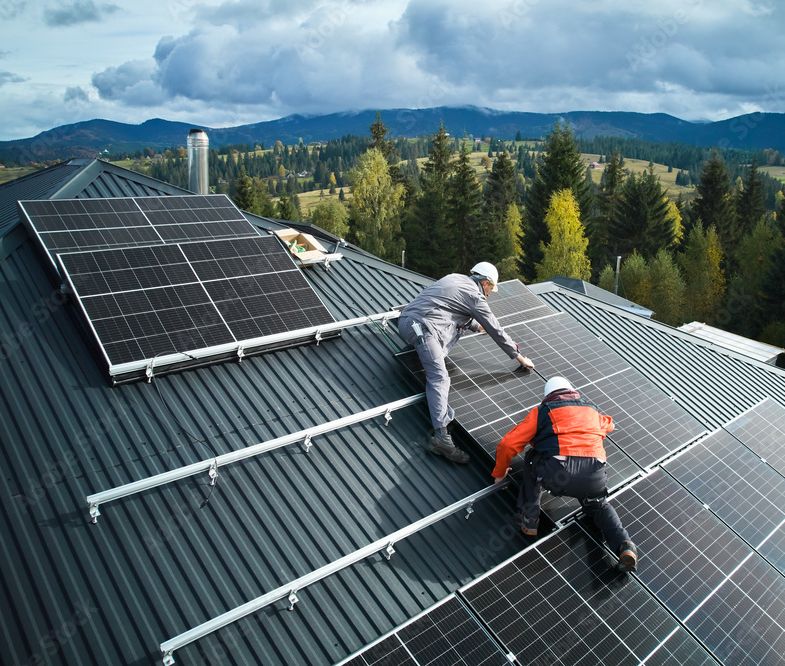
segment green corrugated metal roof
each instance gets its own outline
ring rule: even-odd
[[[62,663],[150,663],[158,659],[158,643],[354,550],[488,485],[489,464],[478,453],[472,465],[460,468],[424,454],[423,442],[428,420],[423,405],[396,412],[388,428],[379,419],[316,438],[310,454],[294,446],[225,468],[207,506],[199,508],[208,491],[207,479],[196,477],[104,506],[98,525],[89,525],[85,495],[417,393],[418,389],[392,356],[398,340],[376,326],[348,330],[338,339],[159,377],[152,384],[138,383],[110,388],[72,305],[63,303],[48,277],[36,248],[20,225],[6,239],[0,266],[0,333],[5,357],[0,369],[0,437],[4,459],[0,583],[8,603],[0,644],[5,660],[26,663],[42,655]],[[483,501],[470,522],[457,515],[398,545],[391,563],[376,556],[305,590],[294,613],[280,603],[178,651],[177,663],[321,664],[339,660],[508,556],[521,545],[507,528],[512,499],[505,496]],[[303,271],[337,318],[384,310],[407,301],[421,288],[423,278],[346,248],[343,261]]]

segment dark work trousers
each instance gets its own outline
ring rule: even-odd
[[[607,501],[607,484],[606,463],[587,457],[569,457],[564,461],[548,456],[540,456],[529,449],[525,456],[522,483],[518,500],[518,510],[522,515],[523,527],[536,529],[539,521],[541,493],[545,488],[555,495],[573,497],[579,501],[586,514],[592,518],[613,552],[618,554],[623,541],[629,540],[629,535],[622,525],[617,513]]]

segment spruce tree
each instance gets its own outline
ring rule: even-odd
[[[766,212],[763,182],[754,159],[747,174],[743,189],[739,192],[736,203],[737,219],[737,230],[738,238],[742,238],[749,233]],[[725,246],[726,251],[732,251],[734,246]]]
[[[440,277],[453,269],[455,262],[454,228],[448,210],[448,185],[450,173],[451,144],[443,124],[433,139],[428,158],[423,167],[420,179],[421,190],[406,213],[404,224],[404,236],[408,250],[407,255],[407,265],[414,270],[433,277]]]
[[[683,251],[679,256],[679,261],[687,286],[685,297],[684,317],[686,321],[714,322],[725,290],[725,279],[722,267],[722,253],[717,231],[712,227],[706,232],[699,221],[693,227],[688,234]]]
[[[614,152],[606,165],[601,178],[599,191],[596,201],[596,207],[586,224],[589,238],[589,255],[593,265],[598,266],[602,265],[611,258],[609,231],[612,219],[615,219],[622,195],[622,188],[626,175],[623,158],[618,152]]]
[[[682,315],[686,286],[684,279],[678,266],[669,252],[662,248],[649,263],[650,293],[650,300],[648,305],[654,312],[654,318],[664,323],[675,326],[683,324]]]
[[[615,286],[615,272],[610,264],[606,264],[600,272],[597,284],[599,287],[613,293]]]
[[[621,199],[609,226],[613,254],[627,254],[635,250],[645,258],[653,257],[659,249],[672,247],[674,240],[674,229],[669,217],[668,202],[661,184],[651,168],[642,173],[630,175],[624,182]]]
[[[652,284],[648,265],[646,259],[635,251],[622,262],[619,273],[619,294],[628,299],[640,305],[647,307],[651,299],[651,290]]]
[[[465,273],[484,256],[480,251],[483,238],[481,231],[482,211],[482,190],[473,167],[471,166],[468,147],[464,147],[460,152],[448,185],[448,215],[454,228],[454,271]]]
[[[514,165],[506,152],[499,152],[495,160],[487,181],[484,199],[484,227],[483,232],[485,237],[480,239],[480,246],[476,249],[483,253],[484,260],[495,263],[500,261],[506,257],[510,242],[506,221],[510,205],[516,203],[517,194],[516,189],[516,175]]]
[[[525,202],[524,225],[524,249],[521,267],[525,279],[530,280],[535,276],[537,263],[542,259],[541,243],[547,244],[550,240],[545,218],[552,194],[563,189],[571,189],[580,209],[581,219],[587,219],[591,211],[591,196],[584,177],[584,166],[573,135],[570,129],[565,125],[557,124],[546,139],[543,148],[544,154],[540,161],[535,178]]]
[[[719,153],[713,152],[709,160],[704,164],[697,188],[697,196],[692,205],[690,218],[691,226],[700,221],[704,229],[714,226],[719,234],[721,244],[726,250],[734,248],[738,239],[735,210],[731,190],[730,177],[726,166]]]
[[[763,304],[767,308],[769,321],[761,333],[761,339],[772,344],[785,347],[785,300],[782,296],[785,292],[785,244],[781,244],[771,259],[771,265],[764,278],[762,288],[762,295]]]

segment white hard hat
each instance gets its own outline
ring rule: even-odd
[[[498,285],[497,285],[499,276],[498,271],[494,265],[489,262],[480,262],[470,269],[471,274],[476,275],[489,280],[493,286],[491,291],[496,292],[498,291]]]
[[[550,378],[546,383],[544,389],[544,397],[547,397],[551,393],[558,390],[574,390],[571,384],[566,378],[560,376],[556,376]]]

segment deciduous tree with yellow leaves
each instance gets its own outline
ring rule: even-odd
[[[557,275],[586,280],[591,277],[591,266],[587,254],[588,243],[580,217],[580,209],[571,189],[566,188],[553,193],[545,216],[545,220],[550,240],[547,244],[541,243],[542,260],[536,264],[536,273],[538,281],[547,280]]]

